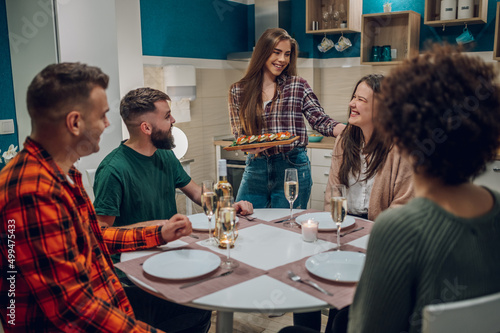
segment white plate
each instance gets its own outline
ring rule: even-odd
[[[198,213],[200,214],[189,215],[188,217],[192,224],[192,226],[193,230],[202,231],[208,231],[208,217],[203,213]],[[212,231],[214,230],[215,226],[215,216],[213,216],[211,222],[210,226]],[[238,216],[236,217],[236,224],[239,220]]]
[[[176,127],[172,127],[172,134],[174,137],[174,142],[176,146],[176,147],[172,149],[172,150],[177,158],[177,159],[181,159],[186,153],[188,149],[188,140],[186,134],[180,129]]]
[[[218,255],[211,252],[201,250],[183,249],[166,252],[153,256],[146,260],[143,265],[143,270],[150,275],[161,278],[177,280],[178,279],[187,279],[197,277],[211,272],[219,267],[221,261]]]
[[[309,219],[313,219],[319,222],[319,231],[333,231],[337,230],[336,222],[335,224],[329,212],[318,212],[316,213],[310,213],[301,215],[296,218],[296,223],[301,224]],[[341,229],[351,226],[355,223],[355,218],[351,216],[347,216],[344,220],[341,225]]]
[[[361,275],[365,261],[365,254],[356,252],[344,251],[332,251],[318,254],[309,258],[306,262],[306,269],[311,273],[319,277],[329,280],[341,282],[358,282]]]

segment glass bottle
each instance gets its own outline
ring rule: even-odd
[[[233,197],[233,190],[231,184],[228,182],[227,177],[227,162],[225,159],[221,159],[218,161],[218,165],[219,181],[216,183],[215,188],[215,192],[218,198],[218,199],[225,196],[229,196]]]
[[[227,179],[227,161],[224,159],[220,159],[218,162],[218,166],[219,180],[215,186],[215,192],[217,196],[217,201],[218,203],[215,216],[216,220],[214,232],[214,236],[218,243],[220,248],[226,248],[227,243],[224,238],[224,227],[219,216],[220,210],[219,203],[220,198],[230,196],[228,197],[233,197],[233,190],[231,185]],[[234,247],[234,241],[238,234],[237,230],[235,225],[234,239],[231,243],[231,248]]]

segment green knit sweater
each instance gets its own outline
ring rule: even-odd
[[[459,218],[444,210],[432,201],[422,198],[415,198],[405,206],[386,211],[378,217],[370,236],[365,267],[356,291],[353,304],[350,310],[348,332],[420,332],[422,323],[422,310],[425,305],[468,299],[493,293],[500,291],[500,193],[492,191],[495,201],[494,208],[482,217],[471,219]]]

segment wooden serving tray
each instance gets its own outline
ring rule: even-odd
[[[239,150],[243,150],[257,148],[261,148],[265,147],[267,148],[275,146],[289,144],[299,139],[299,135],[294,137],[286,140],[278,140],[267,142],[248,144],[224,147],[223,149],[229,151]]]

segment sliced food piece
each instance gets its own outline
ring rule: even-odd
[[[281,140],[280,141],[289,139],[291,135],[288,131],[286,132],[281,132],[277,134],[277,140]]]
[[[255,135],[253,135],[248,138],[248,143],[251,143],[249,144],[256,142],[259,136]]]
[[[273,141],[277,139],[278,135],[273,133],[271,134],[269,134],[269,141]]]
[[[269,141],[269,138],[270,134],[266,134],[268,133],[264,134],[259,135],[259,136],[257,141],[260,142],[264,142]]]
[[[239,145],[240,145],[244,144],[248,142],[248,140],[247,136],[243,136],[239,137],[236,141],[236,144]]]

